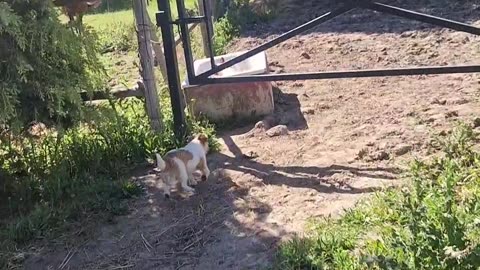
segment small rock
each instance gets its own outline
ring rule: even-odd
[[[444,99],[441,99],[441,100],[437,98],[434,98],[431,102],[431,104],[444,105],[448,102]]]
[[[305,85],[301,82],[295,82],[291,85],[294,87],[302,87]]]
[[[461,105],[465,104],[469,102],[467,99],[463,98],[453,98],[448,100],[447,100],[446,104],[453,105]]]
[[[308,53],[304,52],[300,55],[304,58],[307,59],[311,59],[310,55]]]
[[[283,125],[278,125],[268,130],[266,133],[267,136],[272,137],[284,135],[286,135],[288,134],[288,130],[287,126]]]
[[[478,117],[474,119],[473,122],[473,128],[475,128],[480,127],[480,117]]]
[[[387,160],[389,159],[389,155],[386,151],[382,150],[378,150],[380,151],[375,152],[370,155],[370,158],[375,161]]]
[[[401,156],[406,154],[412,150],[412,147],[410,145],[406,144],[400,144],[396,146],[393,151],[396,156]]]
[[[269,128],[268,123],[267,124],[265,120],[260,120],[262,121],[257,122],[254,127],[256,129],[265,130]]]
[[[450,111],[446,113],[445,116],[446,119],[454,117],[458,117],[459,116],[457,111]]]
[[[311,115],[315,114],[315,110],[313,108],[307,107],[308,108],[304,108],[300,111],[304,114],[307,115]]]

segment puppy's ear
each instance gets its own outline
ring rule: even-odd
[[[205,134],[201,133],[203,134],[199,134],[197,137],[197,138],[201,143],[202,145],[206,145],[208,142],[208,138]]]

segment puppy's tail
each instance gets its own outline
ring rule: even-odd
[[[156,153],[157,167],[158,170],[164,170],[166,166],[165,162],[158,153]]]

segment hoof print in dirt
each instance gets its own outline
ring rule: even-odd
[[[288,134],[288,130],[287,126],[283,125],[279,125],[269,129],[266,133],[266,135],[270,137],[274,137],[279,136],[286,135]]]

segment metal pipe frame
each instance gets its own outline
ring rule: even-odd
[[[467,65],[463,66],[434,66],[410,68],[386,69],[359,70],[345,71],[329,71],[321,72],[299,73],[270,74],[227,77],[222,77],[201,79],[203,84],[220,84],[246,82],[278,81],[299,80],[328,79],[362,78],[371,77],[398,76],[426,75],[443,74],[468,73],[475,73],[480,72],[480,65]]]
[[[243,54],[221,64],[217,66],[214,60],[212,41],[211,39],[212,33],[208,30],[209,46],[210,54],[211,69],[199,75],[194,74],[193,65],[193,58],[186,28],[190,18],[185,18],[184,5],[183,0],[176,0],[180,18],[178,22],[180,26],[182,34],[182,42],[184,42],[185,59],[187,64],[187,73],[190,84],[195,85],[224,83],[247,82],[270,81],[300,80],[323,79],[350,78],[389,76],[427,75],[457,73],[473,73],[480,72],[480,65],[460,66],[421,67],[390,69],[366,70],[355,70],[324,72],[294,73],[257,75],[226,77],[210,77],[212,76],[259,53],[279,44],[295,36],[357,8],[367,9],[418,21],[454,30],[468,33],[476,35],[480,35],[480,29],[471,25],[430,15],[404,9],[380,3],[370,0],[346,0],[336,9],[320,16],[283,34],[276,38],[254,48]],[[207,30],[212,23],[209,19],[208,9],[207,5],[208,1],[204,0],[204,11],[203,22],[207,24]]]
[[[179,140],[179,144],[185,136],[187,131],[187,127],[185,119],[184,104],[184,98],[181,89],[180,79],[178,67],[178,61],[176,51],[175,38],[174,34],[169,0],[157,0],[158,7],[163,9],[156,13],[156,20],[157,24],[161,29],[163,44],[165,60],[167,68],[167,76],[171,102],[175,137]]]
[[[186,16],[186,11],[185,7],[184,0],[176,0],[179,19],[178,24],[180,28],[180,34],[183,46],[184,51],[186,68],[187,72],[187,75],[189,82],[195,80],[195,74],[193,61],[193,54],[191,48],[190,36],[188,29],[188,24],[184,21],[189,19]],[[174,67],[177,68],[179,67]]]
[[[210,1],[208,0],[202,0],[203,2],[203,10],[205,19],[207,34],[208,44],[209,56],[212,69],[216,67],[216,64],[214,58],[214,51],[212,43],[213,29],[212,25],[212,21],[210,11]]]

